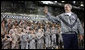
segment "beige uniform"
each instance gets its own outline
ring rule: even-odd
[[[37,41],[37,49],[44,49],[44,39],[42,38],[44,35],[44,33],[42,31],[37,33],[36,34],[38,40]]]
[[[10,49],[10,44],[11,37],[9,35],[10,38],[7,38],[8,35],[6,33],[5,38],[2,39],[2,49]]]
[[[11,33],[12,33],[12,44],[10,45],[12,45],[11,49],[16,49],[17,39],[16,35],[15,32],[16,34],[15,29],[12,29],[8,32]]]

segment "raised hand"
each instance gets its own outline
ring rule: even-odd
[[[48,8],[49,7],[45,6],[43,11],[44,11],[45,14],[49,13],[48,12]]]

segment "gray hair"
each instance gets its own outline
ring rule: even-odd
[[[72,10],[72,5],[70,4],[66,4],[63,6],[67,6],[66,5],[70,7]]]

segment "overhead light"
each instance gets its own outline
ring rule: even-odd
[[[74,5],[76,1],[73,1]]]
[[[84,6],[84,4],[79,5],[82,6]]]
[[[56,3],[57,3],[57,1],[53,1]]]
[[[81,2],[80,6],[84,6],[83,2]]]
[[[64,2],[66,1],[62,1],[60,2]]]
[[[40,1],[44,3],[42,4],[53,4],[53,2],[49,1]]]
[[[56,2],[58,1],[54,1],[54,4],[58,3]]]

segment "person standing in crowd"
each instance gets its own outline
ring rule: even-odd
[[[8,34],[6,33],[4,38],[2,40],[2,49],[10,49],[11,48],[11,44],[10,46],[12,40],[11,35],[12,34]]]
[[[43,38],[44,43],[43,44],[44,49],[45,47],[45,32],[43,24],[40,26],[40,30],[42,31],[43,35],[42,40]]]
[[[34,30],[35,36],[38,32],[38,25],[36,24],[35,23]],[[35,44],[37,50],[37,36],[35,39]]]
[[[6,32],[5,24],[5,20],[3,19],[1,23],[1,36],[2,38],[6,35],[4,34],[8,32]]]
[[[17,39],[16,43],[17,45],[16,44],[16,49],[20,49],[19,48],[20,36],[18,35],[22,34],[20,32],[19,26],[17,26],[15,31],[17,32],[15,32],[16,36],[16,41]]]
[[[44,29],[46,29],[45,34],[45,45],[46,49],[49,49],[51,46],[51,39],[50,35],[51,37],[50,27],[49,26]]]
[[[31,28],[29,23],[26,27],[26,32],[27,42],[26,49],[29,49],[29,34],[31,33],[30,28]]]
[[[44,39],[43,38],[44,34],[41,29],[38,29],[38,33],[36,33],[37,39],[37,49],[44,49]]]
[[[48,20],[49,20],[56,23],[59,22],[61,23],[61,30],[64,44],[64,48],[67,49],[67,48],[71,49],[69,48],[74,49],[74,48],[78,49],[78,43],[77,34],[80,33],[80,37],[79,35],[80,39],[84,39],[83,38],[84,31],[80,21],[76,14],[75,14],[71,11],[72,7],[70,4],[66,4],[64,5],[65,13],[63,13],[57,16],[58,17],[53,17],[49,12],[48,14],[48,9],[49,8],[45,7],[44,12],[47,16],[46,16]]]
[[[35,40],[36,36],[33,29],[31,29],[31,33],[29,35],[29,49],[36,49],[36,45]]]
[[[60,44],[59,45],[60,41],[61,39],[62,41],[62,37],[60,33],[60,25],[58,23],[55,25],[56,29],[56,43],[57,41],[56,46],[57,44],[56,48],[59,48]]]
[[[12,45],[11,49],[16,49],[17,38],[16,33],[17,29],[16,31],[16,26],[14,25],[13,25],[11,30],[10,28],[9,34],[12,34],[12,44],[10,45]]]
[[[6,26],[7,33],[9,33],[9,31],[11,28],[13,23],[11,19],[7,19]]]
[[[25,33],[26,39],[26,44],[27,42],[26,46],[26,49],[29,49],[29,34],[31,33],[30,28],[29,29],[25,29],[25,31],[26,35]]]
[[[27,37],[28,39],[28,36],[25,29],[23,27],[21,34],[22,34],[20,38],[21,43],[20,43],[21,45],[21,49],[26,49],[28,42]]]
[[[56,37],[57,31],[55,30],[57,30],[54,25],[53,23],[51,30],[51,35],[52,43],[51,44],[53,48],[56,48],[56,43],[59,43],[57,42],[56,41],[57,38]]]
[[[18,38],[17,41],[17,48],[20,49],[20,37],[23,35],[21,34],[22,28],[18,27],[17,30],[18,31],[17,38]]]

